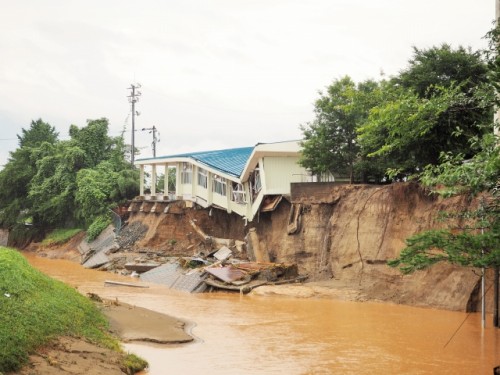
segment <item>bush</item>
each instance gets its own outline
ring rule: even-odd
[[[107,215],[103,215],[96,218],[89,227],[87,231],[87,241],[91,241],[97,238],[102,231],[109,226],[112,222],[110,216],[106,214]]]

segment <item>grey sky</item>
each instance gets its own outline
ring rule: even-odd
[[[258,142],[269,142],[301,138],[299,126],[313,119],[313,104],[320,90],[337,78],[347,74],[357,81],[380,77],[380,71],[392,76],[405,67],[413,45],[423,48],[444,43],[482,48],[487,44],[483,37],[491,28],[494,17],[494,0],[190,0],[177,1],[85,0],[23,0],[13,1],[1,0],[0,27],[0,164],[5,164],[9,152],[17,147],[16,134],[29,127],[31,120],[41,118],[57,128],[62,138],[67,138],[70,123],[83,127],[88,119],[107,117],[110,121],[110,132],[117,136],[126,125],[126,142],[130,141],[130,107],[126,97],[131,82],[141,82],[142,95],[136,109],[141,113],[136,122],[136,128],[156,126],[161,132],[158,155],[253,145]],[[151,134],[138,131],[135,142],[142,152],[136,158],[151,156]]]

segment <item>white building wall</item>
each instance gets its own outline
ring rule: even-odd
[[[201,167],[197,167],[193,168],[193,196],[195,201],[199,204],[204,207],[207,207],[209,199],[209,198],[208,191],[209,193],[208,186],[209,188],[208,181],[209,177],[207,171],[207,187],[200,186],[198,172]]]
[[[229,207],[231,212],[234,212],[243,217],[247,216],[249,204],[240,204],[232,201],[230,202],[229,203]]]
[[[265,184],[263,187],[264,194],[268,195],[273,194],[290,194],[290,184],[294,182],[301,182],[304,176],[307,175],[307,171],[298,164],[299,157],[265,157],[263,162],[264,166],[263,171],[265,175]]]
[[[212,203],[219,206],[227,209],[228,207],[227,196],[223,196],[217,193],[213,192],[212,193]]]

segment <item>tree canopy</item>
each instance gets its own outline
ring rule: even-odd
[[[100,217],[108,215],[109,208],[128,198],[135,196],[138,192],[138,174],[125,159],[125,149],[122,137],[108,137],[108,119],[102,118],[95,120],[89,120],[86,126],[80,128],[75,125],[71,126],[69,131],[70,139],[62,141],[58,139],[58,134],[53,127],[41,120],[33,121],[29,129],[23,129],[19,139],[19,148],[14,151],[5,167],[0,173],[0,223],[5,227],[12,227],[29,219],[34,226],[43,230],[51,228],[78,225],[87,227]]]
[[[325,93],[320,92],[320,97],[315,104],[315,119],[310,123],[301,127],[304,137],[302,144],[303,148],[301,164],[316,174],[346,175],[352,183],[355,178],[355,173],[361,160],[357,134],[357,127],[367,118],[370,108],[374,107],[377,96],[373,93],[380,88],[375,81],[365,81],[356,85],[350,77],[346,76],[328,86]]]
[[[347,77],[334,81],[315,103],[315,120],[301,127],[304,136],[302,165],[315,173],[350,174],[352,180],[365,181],[370,180],[380,182],[392,178],[410,176],[421,171],[427,164],[438,165],[440,152],[449,152],[455,155],[463,154],[471,158],[477,151],[468,140],[492,131],[491,121],[494,94],[489,78],[489,66],[482,54],[462,47],[454,49],[444,43],[442,46],[422,50],[415,47],[407,68],[394,77],[379,82],[367,81],[357,84]]]
[[[348,170],[359,181],[366,181],[368,176],[378,182],[409,177],[416,178],[434,193],[446,196],[464,194],[479,201],[478,208],[462,212],[444,214],[450,224],[459,220],[466,226],[422,232],[407,239],[406,247],[397,258],[388,263],[406,273],[425,268],[440,261],[446,261],[463,266],[486,267],[500,267],[500,162],[498,140],[493,134],[493,109],[500,104],[500,30],[496,28],[487,35],[490,41],[489,50],[474,52],[463,47],[453,48],[447,44],[427,49],[414,48],[407,67],[396,76],[369,84],[369,90],[364,90],[347,76],[333,82],[315,103],[315,120],[301,127],[304,135],[302,165],[315,173],[342,173]]]
[[[398,258],[389,261],[389,266],[398,267],[404,274],[425,268],[441,261],[445,261],[463,266],[500,268],[500,154],[499,139],[494,135],[492,129],[499,124],[494,123],[492,117],[479,119],[489,113],[481,114],[480,110],[475,114],[470,111],[457,119],[463,122],[469,129],[469,148],[448,149],[444,147],[440,154],[439,163],[427,165],[420,176],[421,183],[430,188],[433,193],[448,197],[463,193],[478,202],[478,208],[445,215],[447,219],[459,219],[462,223],[460,228],[451,226],[447,229],[426,231],[415,235],[407,239],[406,246]],[[465,98],[471,93],[468,104],[473,103],[473,109],[490,109],[495,103],[498,107],[500,70],[499,55],[499,29],[496,28],[489,33],[490,49],[485,53],[488,71],[481,76],[482,69],[477,74],[481,77],[487,77],[488,90],[481,90],[481,82],[477,90],[474,85],[468,87],[468,92],[461,93]],[[471,85],[474,77],[461,86]],[[481,127],[482,122],[488,122],[488,127]],[[478,129],[474,130],[474,124]]]

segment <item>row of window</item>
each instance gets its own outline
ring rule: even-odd
[[[243,185],[238,183],[233,182],[231,188],[231,200],[237,203],[246,203],[246,194]],[[214,175],[212,178],[212,192],[216,193],[222,196],[227,196],[227,179]],[[181,174],[181,184],[192,184],[193,167],[192,164],[187,163],[183,163]],[[206,189],[208,186],[208,171],[202,168],[197,168],[197,185]]]

